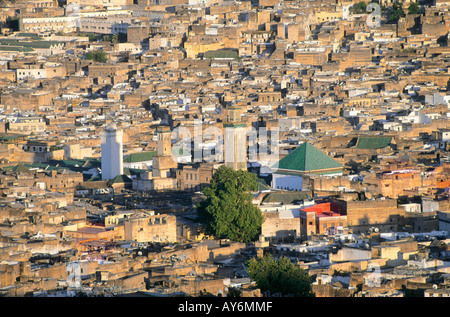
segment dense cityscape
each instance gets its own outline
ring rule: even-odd
[[[0,297],[156,297],[160,298],[405,297],[450,297],[450,1],[438,0],[279,0],[5,0],[1,2],[0,67]],[[269,303],[253,308],[270,309]],[[178,311],[191,309],[187,304]]]

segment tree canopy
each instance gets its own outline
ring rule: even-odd
[[[367,3],[363,1],[358,2],[360,3],[356,3],[352,5],[349,9],[349,12],[352,14],[361,14],[366,13],[367,7]]]
[[[417,2],[411,2],[409,6],[408,7],[408,13],[411,14],[419,14],[420,12],[420,7]]]
[[[85,55],[85,59],[92,60],[96,62],[100,62],[103,63],[107,61],[106,53],[100,50],[93,52],[89,52]]]
[[[269,291],[273,294],[278,293],[285,295],[293,295],[299,297],[313,297],[314,295],[311,290],[311,279],[305,270],[294,265],[288,258],[284,257],[277,259],[270,254],[266,254],[262,257],[258,258],[253,258],[248,261],[246,270],[250,277],[263,292]]]
[[[205,199],[197,205],[197,209],[200,222],[204,224],[206,233],[222,239],[226,238],[233,241],[246,242],[254,241],[258,237],[263,221],[263,217],[261,212],[258,207],[252,204],[252,194],[248,191],[253,191],[257,189],[257,179],[256,175],[247,171],[236,171],[222,165],[215,173],[210,182],[210,186],[204,189]]]
[[[405,14],[402,7],[402,4],[394,3],[393,3],[392,7],[388,10],[387,19],[388,23],[397,23],[398,21],[401,17],[405,17]]]

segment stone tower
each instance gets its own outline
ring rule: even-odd
[[[171,131],[169,126],[157,126],[157,148],[158,154],[153,157],[152,167],[153,171],[153,178],[166,178],[171,177],[171,169],[177,168],[177,162],[173,160],[172,154],[171,137]]]
[[[247,124],[241,120],[241,109],[238,107],[228,107],[227,121],[223,124],[224,138],[224,155],[225,165],[235,170],[247,170]]]
[[[171,156],[171,152],[172,148],[171,143],[171,132],[169,127],[167,126],[159,126],[157,129],[157,149],[158,155],[163,156]]]
[[[109,123],[106,127],[101,133],[101,163],[102,179],[105,180],[112,179],[119,175],[123,174],[123,131],[117,128],[117,125],[114,123]]]

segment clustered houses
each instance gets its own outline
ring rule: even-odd
[[[409,1],[403,1],[405,15],[394,23],[367,24],[367,13],[356,13],[348,8],[360,1],[276,1],[176,0],[142,1],[50,1],[3,1],[0,18],[3,25],[0,38],[0,295],[13,296],[144,294],[156,296],[201,295],[225,295],[232,287],[241,288],[243,296],[264,296],[248,278],[242,264],[248,259],[268,252],[289,257],[312,277],[315,296],[449,296],[450,151],[449,96],[449,9],[445,0],[420,6],[420,13],[408,14]],[[259,183],[252,202],[262,210],[264,219],[259,240],[249,245],[204,237],[196,220],[195,205],[204,198],[201,193],[221,165],[257,173]],[[110,178],[101,173],[108,156],[102,153],[102,133],[108,125],[121,130],[121,173]]]

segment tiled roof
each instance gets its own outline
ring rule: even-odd
[[[146,152],[134,153],[127,155],[123,160],[124,163],[131,163],[148,161],[152,160],[153,156],[157,155],[157,151],[149,151],[151,152]]]
[[[384,137],[378,136],[376,137],[359,137],[356,144],[355,148],[360,149],[377,149],[384,148],[390,145],[392,138],[393,137]]]
[[[306,172],[320,170],[338,168],[343,166],[333,159],[329,157],[321,151],[309,143],[305,142],[292,152],[282,159],[279,162],[278,168],[285,170],[302,171]]]
[[[124,175],[117,175],[116,177],[109,181],[108,180],[108,185],[111,186],[112,184],[123,183],[128,183],[132,181],[128,176]]]
[[[310,199],[310,196],[305,192],[297,191],[299,192],[293,191],[289,191],[287,192],[272,192],[265,196],[263,200],[263,203],[277,203],[292,204],[298,201],[306,200]]]

